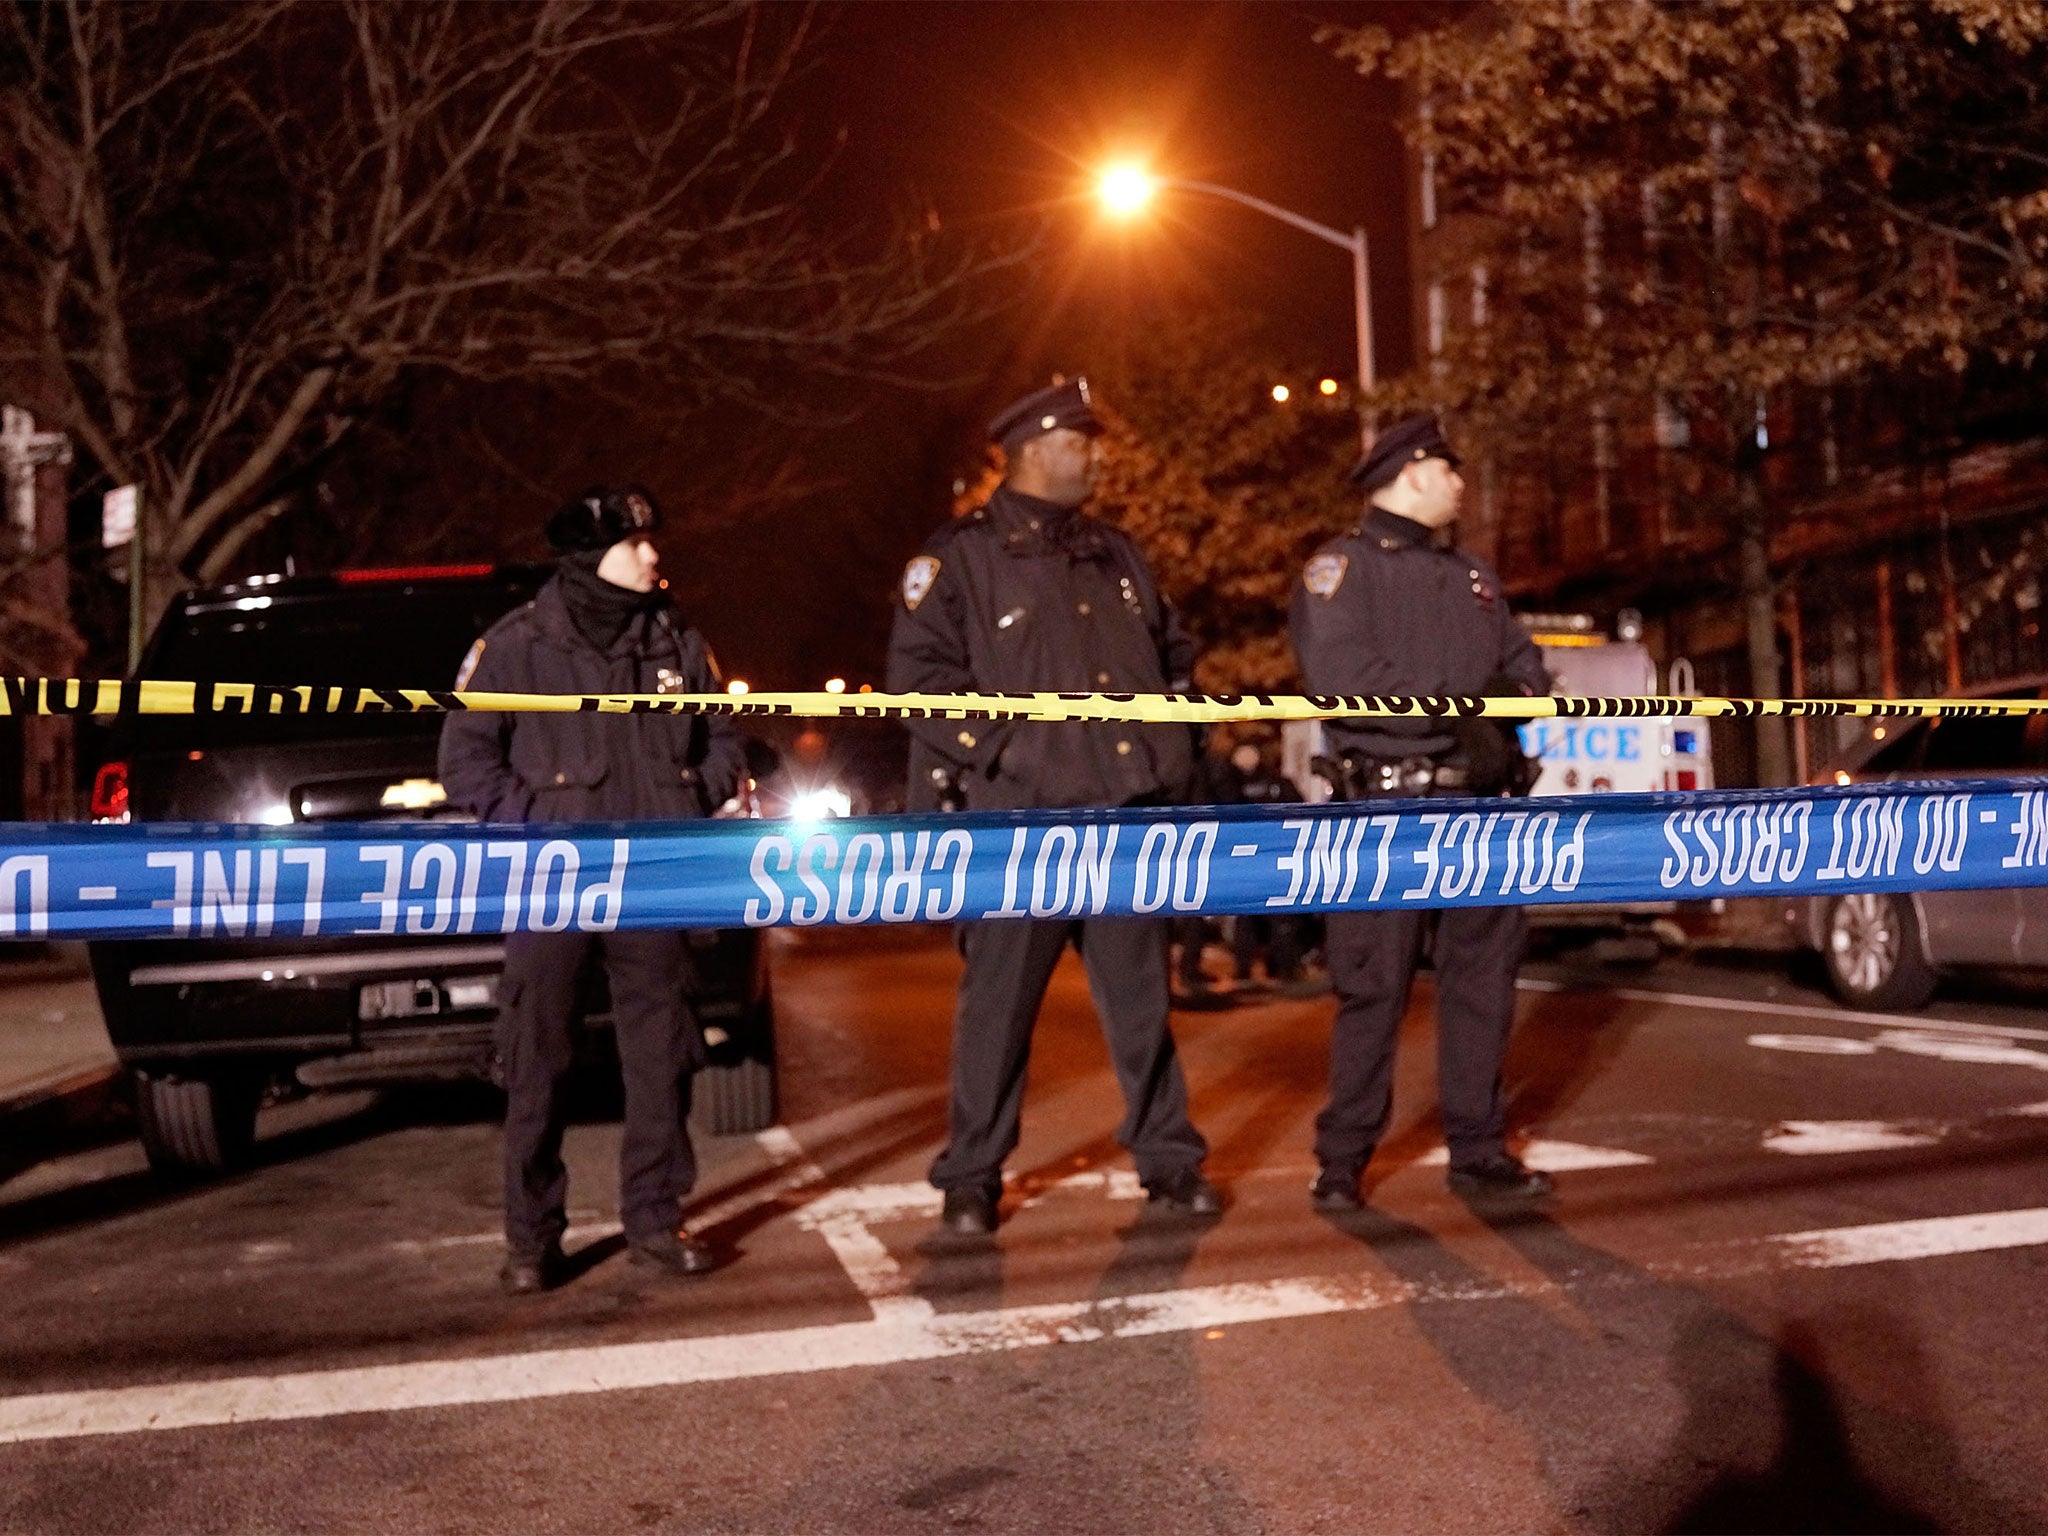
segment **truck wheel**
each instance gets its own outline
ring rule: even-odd
[[[161,1173],[186,1176],[219,1174],[245,1163],[253,1147],[256,1115],[262,1083],[252,1077],[185,1078],[133,1072],[139,1136],[152,1166]]]
[[[773,1063],[745,1057],[735,1062],[713,1065],[699,1072],[693,1085],[691,1122],[698,1131],[712,1136],[756,1133],[776,1123],[776,1081]]]
[[[1933,995],[1938,977],[1924,955],[1917,917],[1910,900],[1893,894],[1859,893],[1839,897],[1828,907],[1823,954],[1831,991],[1845,1003],[1886,1011],[1910,1011],[1922,1007]]]
[[[745,1023],[735,1033],[730,1046],[713,1049],[711,1064],[696,1074],[693,1082],[690,1121],[696,1131],[710,1135],[752,1134],[775,1124],[778,1106],[778,1080],[772,998],[765,994],[749,1010]]]

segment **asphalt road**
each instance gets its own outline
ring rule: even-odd
[[[262,1165],[224,1184],[168,1190],[122,1145],[45,1163],[0,1185],[0,1528],[38,1532],[152,1530],[1059,1532],[2013,1530],[2047,1527],[2048,1018],[2024,992],[1950,994],[1912,1021],[1842,1013],[1767,963],[1675,963],[1625,973],[1533,966],[1509,1070],[1515,1126],[1562,1191],[1543,1214],[1481,1217],[1445,1193],[1433,1124],[1427,985],[1418,992],[1391,1137],[1374,1166],[1371,1213],[1333,1224],[1305,1204],[1329,1001],[1264,997],[1178,1017],[1196,1108],[1232,1207],[1211,1227],[1148,1214],[1110,1135],[1118,1105],[1077,966],[1063,967],[1041,1028],[1007,1225],[982,1249],[928,1243],[935,1198],[919,1181],[940,1136],[953,955],[940,934],[785,935],[777,944],[788,1125],[707,1145],[696,1225],[732,1257],[702,1281],[655,1283],[628,1271],[611,1225],[616,1127],[597,1115],[571,1132],[572,1203],[584,1273],[554,1295],[514,1304],[496,1293],[496,1134],[479,1095],[324,1098],[266,1111]]]

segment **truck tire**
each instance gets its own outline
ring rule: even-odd
[[[184,1177],[216,1175],[246,1163],[253,1148],[256,1115],[262,1084],[252,1077],[179,1077],[135,1071],[133,1077],[139,1136],[151,1164],[160,1173]]]
[[[697,1073],[693,1086],[691,1123],[696,1130],[709,1135],[751,1134],[775,1124],[777,1091],[774,1063],[750,1057],[731,1062],[714,1064]]]
[[[1844,1003],[1882,1011],[1913,1011],[1923,1006],[1934,994],[1938,974],[1925,957],[1917,915],[1910,898],[1880,893],[1852,893],[1838,898],[1828,906],[1823,934],[1823,956],[1831,992]]]
[[[712,1050],[710,1064],[696,1074],[692,1087],[690,1125],[698,1132],[710,1135],[751,1134],[775,1125],[778,1111],[778,1071],[772,994],[765,991],[749,1008],[744,1022],[734,1031],[729,1043]]]

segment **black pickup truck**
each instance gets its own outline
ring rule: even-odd
[[[244,941],[109,941],[89,945],[93,974],[113,1046],[133,1081],[141,1138],[154,1164],[167,1171],[210,1172],[232,1166],[252,1146],[256,1110],[267,1092],[454,1080],[489,1075],[503,943],[473,936],[455,940],[401,937]],[[323,576],[265,578],[182,594],[161,621],[143,658],[143,677],[325,685],[448,686],[472,641],[503,613],[530,599],[549,573],[545,567],[480,565],[345,571]],[[435,779],[438,715],[140,717],[120,724],[94,783],[92,810],[97,820],[243,822],[276,825],[324,821],[459,819]],[[708,1134],[754,1131],[773,1122],[776,1097],[774,1030],[766,947],[752,930],[691,933],[711,1067],[696,1078],[691,1121]],[[601,964],[583,979],[585,1038],[601,1046],[610,1008]]]

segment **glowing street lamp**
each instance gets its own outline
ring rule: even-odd
[[[1333,378],[1325,378],[1320,381],[1318,388],[1321,394],[1327,397],[1335,395],[1339,389],[1338,381]]]
[[[1275,384],[1271,390],[1271,397],[1277,403],[1285,403],[1289,400],[1291,392],[1288,386],[1284,384]]]
[[[1249,194],[1214,183],[1156,176],[1135,165],[1125,163],[1106,167],[1097,179],[1096,192],[1103,206],[1113,217],[1130,218],[1143,210],[1161,190],[1197,193],[1230,201],[1263,214],[1349,252],[1352,262],[1361,410],[1375,387],[1367,233],[1361,225],[1346,233]],[[1335,394],[1334,381],[1325,381],[1324,394]],[[1371,434],[1369,426],[1364,431],[1369,445]]]
[[[1106,168],[1099,178],[1097,188],[1098,196],[1108,211],[1117,217],[1129,217],[1143,210],[1159,189],[1160,181],[1137,165],[1119,164]]]
[[[843,694],[846,689],[846,680],[840,677],[833,677],[826,680],[824,688],[828,694]]]
[[[727,694],[735,696],[744,695],[749,692],[749,686],[747,682],[737,677],[728,681],[726,688]]]

